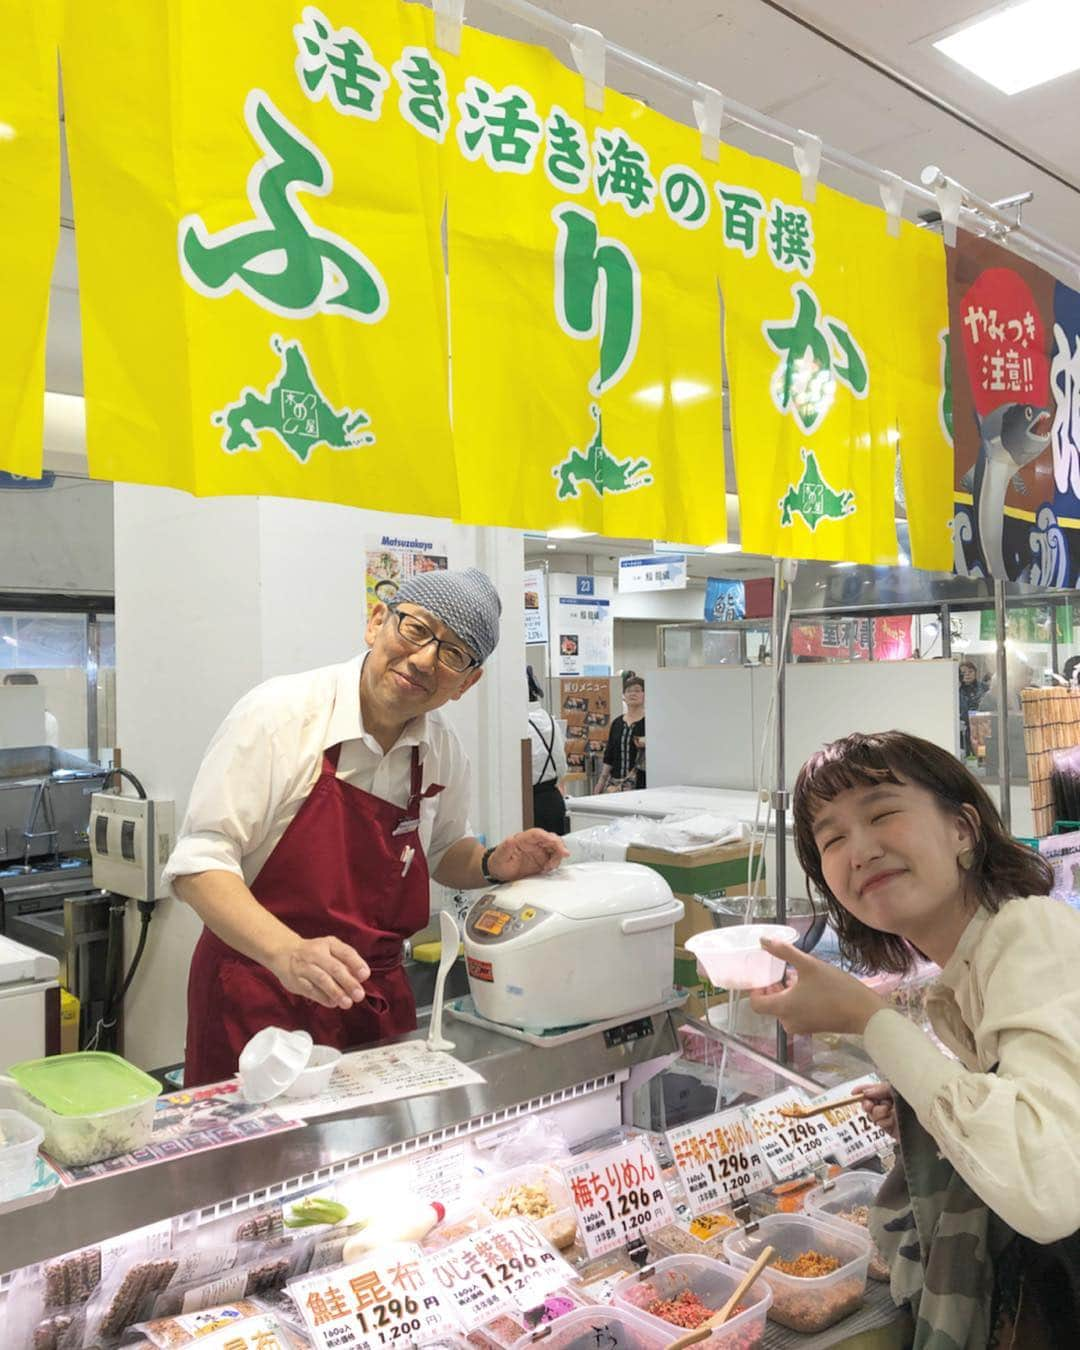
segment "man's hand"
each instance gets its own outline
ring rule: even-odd
[[[497,846],[488,861],[488,870],[496,880],[507,882],[548,872],[555,870],[570,853],[559,837],[549,832],[534,828],[508,837]]]
[[[818,1032],[835,1032],[862,1035],[870,1018],[887,1004],[854,977],[787,944],[763,939],[760,945],[773,955],[786,961],[795,971],[796,981],[778,992],[758,991],[751,993],[751,1007],[756,1013],[777,1018],[788,1031],[794,1034],[810,1034]]]
[[[370,978],[369,967],[354,949],[333,936],[305,940],[292,934],[292,939],[266,965],[288,992],[307,998],[324,1007],[346,1010],[365,998],[363,982]]]

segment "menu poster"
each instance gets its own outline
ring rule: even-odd
[[[636,1139],[601,1151],[562,1169],[572,1196],[588,1256],[592,1259],[673,1223],[675,1217],[652,1146],[646,1139]]]
[[[402,584],[419,573],[449,569],[448,551],[445,542],[424,539],[383,535],[368,539],[365,553],[366,595],[368,618],[378,603],[388,603]]]
[[[548,640],[548,621],[546,575],[543,569],[527,569],[524,573],[524,600],[525,640],[526,644],[546,644]]]
[[[611,680],[607,678],[562,678],[560,682],[560,715],[566,722],[566,746],[568,778],[584,776],[587,754],[602,755],[606,748],[611,719]]]
[[[748,1124],[741,1108],[737,1108],[706,1117],[668,1132],[667,1140],[682,1181],[692,1213],[696,1216],[709,1213],[720,1205],[761,1189],[769,1184],[770,1178],[752,1129]]]

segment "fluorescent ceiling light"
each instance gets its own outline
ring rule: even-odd
[[[833,562],[830,566],[835,569],[848,568],[858,565],[854,562],[846,561]]]
[[[714,544],[706,547],[705,552],[712,554],[736,553],[740,551],[740,545],[736,542],[732,542],[728,541]]]
[[[550,539],[577,539],[589,537],[593,537],[595,532],[582,531],[574,527],[559,527],[547,531],[547,537]]]
[[[934,43],[934,48],[1006,94],[1011,95],[1039,85],[1080,68],[1080,4],[1075,0],[1023,0],[1023,2],[998,11]]]

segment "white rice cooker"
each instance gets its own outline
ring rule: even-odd
[[[531,1030],[565,1027],[632,1014],[661,1004],[673,986],[674,929],[685,910],[661,875],[644,865],[622,862],[588,862],[564,865],[552,873],[503,885],[485,893],[471,907],[466,920],[464,945],[472,996],[478,1013],[489,1020]]]

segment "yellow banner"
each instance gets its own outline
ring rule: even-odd
[[[663,538],[705,544],[722,541],[726,534],[717,249],[706,228],[711,212],[698,135],[609,90],[601,112],[585,109],[583,81],[543,50],[465,29],[460,59],[445,58],[456,123],[447,139],[449,250],[454,423],[463,520],[536,529],[571,527],[613,536]]]
[[[72,4],[62,56],[79,248],[90,468],[94,476],[179,487],[201,495],[254,493],[318,499],[438,516],[457,514],[457,483],[449,428],[444,280],[440,231],[438,155],[448,110],[429,56],[424,11],[395,3],[303,5],[293,0],[224,4],[217,0],[114,0],[109,4]]]
[[[804,202],[798,174],[724,146],[714,184],[722,241],[726,347],[743,550],[786,557],[883,564],[897,561],[896,517],[905,509],[910,523],[911,563],[927,569],[950,570],[953,552],[948,530],[952,451],[940,421],[941,377],[938,335],[948,322],[942,240],[905,223],[896,238],[888,233],[886,214],[819,185],[814,204]]]
[[[9,0],[5,6],[3,41],[0,45],[0,469],[33,478],[41,476],[46,336],[50,284],[60,226],[60,171],[57,60],[60,14],[59,0]]]

